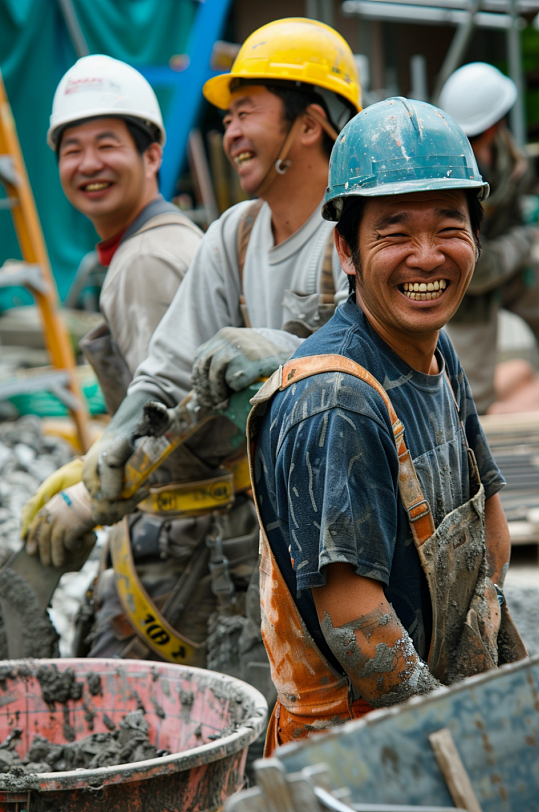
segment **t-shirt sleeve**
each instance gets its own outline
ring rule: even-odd
[[[394,442],[387,429],[372,418],[339,407],[335,407],[304,420],[291,428],[282,442],[277,456],[275,477],[277,511],[280,522],[288,526],[291,562],[296,574],[298,591],[325,584],[324,568],[331,563],[342,562],[353,564],[356,574],[388,584],[397,532],[398,478],[398,461]]]

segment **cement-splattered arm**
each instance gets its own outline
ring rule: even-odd
[[[419,657],[408,634],[385,597],[382,583],[357,575],[350,564],[336,563],[328,566],[326,584],[322,587],[313,588],[312,592],[323,634],[330,648],[363,698],[374,707],[381,707],[399,703],[415,695],[427,693],[440,687],[440,683],[431,674],[426,663]]]

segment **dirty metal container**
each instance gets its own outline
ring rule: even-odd
[[[55,743],[65,743],[67,730],[71,741],[108,730],[104,720],[118,724],[125,714],[143,708],[148,725],[150,742],[160,750],[168,750],[172,755],[137,762],[95,769],[24,775],[0,774],[0,812],[100,812],[210,812],[221,808],[225,798],[242,787],[247,748],[262,730],[267,710],[265,699],[257,690],[239,680],[208,670],[148,661],[100,659],[43,660],[5,661],[0,665],[0,742],[16,727],[24,730],[16,748],[22,758],[36,733]],[[42,666],[73,670],[82,688],[81,699],[46,704],[36,675]],[[87,675],[95,675],[91,693]],[[101,681],[100,691],[96,693],[95,684],[98,675]]]
[[[440,807],[465,806],[455,802],[432,743],[434,738],[451,737],[461,765],[450,750],[446,750],[447,762],[461,787],[468,781],[474,794],[474,806],[468,791],[466,808],[485,812],[539,812],[539,655],[467,679],[445,690],[412,699],[388,709],[378,710],[300,743],[279,748],[274,756],[288,776],[297,775],[306,769],[311,775],[324,764],[330,783],[336,789],[347,788],[350,807],[371,805],[383,810],[411,805],[418,807]],[[242,794],[228,801],[225,810],[240,812]],[[260,812],[268,807],[260,803],[255,808]]]

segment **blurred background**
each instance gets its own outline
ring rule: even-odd
[[[63,73],[83,54],[103,53],[124,60],[141,70],[154,87],[163,109],[168,138],[162,175],[162,192],[169,199],[174,198],[203,228],[242,196],[233,173],[229,170],[220,147],[220,115],[204,101],[200,90],[207,77],[229,69],[239,46],[253,30],[274,19],[287,16],[313,17],[334,26],[347,40],[357,56],[365,105],[397,93],[434,102],[444,80],[461,64],[472,61],[490,62],[512,78],[522,92],[510,116],[510,126],[517,142],[535,156],[539,148],[539,3],[532,0],[344,0],[275,0],[270,4],[247,0],[0,0],[0,65],[18,132],[60,297],[68,306],[96,310],[101,272],[86,268],[76,277],[81,261],[98,240],[88,219],[72,208],[61,191],[54,154],[46,146],[45,139],[54,91]],[[21,256],[10,216],[0,213],[0,262]],[[0,290],[0,310],[31,302],[29,294],[20,287]]]

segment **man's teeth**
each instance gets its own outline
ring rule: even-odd
[[[240,165],[250,160],[254,157],[252,152],[242,152],[234,158],[236,164]]]
[[[109,187],[112,184],[109,182],[95,182],[84,185],[84,190],[90,192],[95,191],[99,191]]]
[[[445,278],[431,282],[425,283],[404,283],[403,288],[404,293],[409,299],[420,301],[426,301],[436,299],[440,297],[447,286]]]

